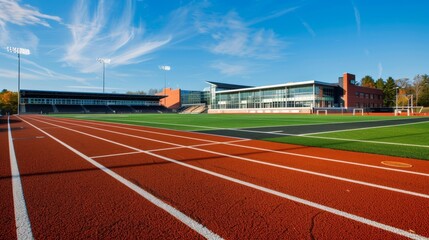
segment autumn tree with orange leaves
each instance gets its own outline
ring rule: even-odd
[[[17,102],[18,96],[16,92],[9,91],[5,89],[3,89],[0,94],[0,111],[2,115],[4,115],[8,113],[11,114],[17,113]]]

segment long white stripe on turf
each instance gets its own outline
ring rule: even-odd
[[[429,195],[405,190],[361,181],[336,176],[297,168],[276,164],[256,160],[223,153],[197,148],[190,146],[182,145],[174,143],[171,143],[159,140],[156,140],[140,136],[119,132],[87,126],[75,124],[70,124],[76,126],[88,128],[120,135],[157,142],[165,144],[168,144],[179,147],[184,147],[195,150],[212,154],[219,155],[240,160],[273,167],[314,175],[318,176],[342,181],[372,187],[389,191],[397,192],[405,194],[429,199]],[[147,153],[152,151],[146,151],[126,145],[106,139],[73,129],[51,123],[35,119],[37,121],[41,122],[71,131],[75,132],[105,141],[127,148],[131,149],[135,151],[141,151]],[[231,144],[225,143],[225,145],[230,145],[232,146],[236,144]]]
[[[256,147],[241,145],[232,143],[227,145],[255,150],[274,153],[285,155],[297,156],[300,157],[309,158],[317,160],[326,161],[344,164],[384,170],[389,171],[398,172],[429,177],[428,173],[417,172],[413,171],[409,171],[401,169],[390,168],[386,167],[353,162],[335,159],[304,154],[300,154],[296,153],[280,151]],[[103,123],[91,121],[85,121],[85,123],[89,123],[94,125],[105,126],[136,131],[137,132],[144,132],[167,136],[176,137],[186,139],[190,139],[203,141],[210,142],[215,142],[217,141],[207,140],[196,138],[165,133],[139,129],[141,128],[131,128],[132,125],[120,123],[103,124]],[[79,124],[71,123],[68,120],[67,124],[82,126]],[[64,119],[63,121],[54,120],[50,118],[51,121],[64,123]],[[206,135],[213,135],[209,134],[195,132],[195,134]],[[67,119],[76,122],[82,123],[82,120],[75,120]],[[123,127],[121,125],[130,126],[128,127]],[[120,124],[121,126],[116,126]]]
[[[15,219],[17,238],[19,240],[27,240],[34,239],[28,214],[25,200],[22,185],[18,166],[14,148],[11,130],[9,118],[8,116],[8,135],[9,151],[11,168],[12,180],[12,186],[14,207]]]
[[[226,180],[264,192],[287,199],[296,202],[315,208],[340,216],[349,219],[375,227],[380,229],[413,239],[427,239],[423,236],[419,235],[381,223],[362,217],[352,214],[333,208],[297,197],[251,183],[208,170],[201,168],[179,161],[143,150],[139,150],[144,153],[188,168],[201,172]],[[59,127],[88,136],[111,143],[121,146],[127,146],[127,145],[110,140],[90,134],[65,127],[57,125]],[[138,150],[140,149],[129,146],[127,147],[131,149]],[[60,142],[62,142],[50,135],[47,135],[53,138]],[[47,124],[56,125],[55,124],[43,122]],[[42,122],[44,121],[37,120],[36,121]],[[26,122],[28,121],[22,120]],[[36,128],[35,126],[30,124]]]
[[[197,222],[175,208],[159,199],[150,193],[124,178],[118,174],[84,154],[41,129],[25,120],[21,118],[19,118],[36,129],[40,131],[57,142],[84,159],[98,168],[137,193],[153,204],[162,209],[207,239],[222,239],[220,236],[214,233],[210,230],[201,224]]]

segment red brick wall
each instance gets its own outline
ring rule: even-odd
[[[345,105],[344,107],[349,108],[360,107],[358,108],[371,107],[382,107],[383,101],[382,96],[384,91],[377,89],[358,86],[351,83],[351,81],[355,81],[355,75],[347,73],[343,73],[343,83],[344,95],[343,97]]]
[[[170,88],[165,88],[167,89],[163,89],[162,92],[155,94],[158,95],[167,95],[167,97],[163,99],[160,100],[160,104],[170,109],[176,109],[180,107],[180,89],[176,89],[174,90]]]

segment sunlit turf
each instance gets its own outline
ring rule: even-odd
[[[296,144],[300,145],[311,146],[344,150],[373,153],[394,156],[413,158],[429,160],[429,121],[415,124],[368,129],[345,131],[320,134],[314,134],[301,137],[284,137],[265,139],[271,141]]]
[[[149,126],[153,127],[192,131],[216,129],[250,128],[259,127],[303,125],[369,121],[390,120],[399,118],[394,116],[362,116],[340,115],[307,115],[275,114],[200,114],[196,115],[182,114],[81,114],[79,115],[56,115],[54,116],[61,117],[104,121]],[[288,143],[309,146],[373,153],[395,156],[429,160],[429,123],[423,123],[358,130],[344,131],[303,136],[289,136],[265,139],[269,141]]]
[[[372,116],[330,115],[325,116],[311,115],[268,114],[183,114],[82,114],[78,115],[54,115],[61,117],[98,120],[102,121],[126,123],[140,125],[181,130],[204,130],[226,128],[246,128],[259,127],[280,126],[299,125],[312,124],[335,123],[346,122],[367,121],[391,119],[398,119],[393,116]]]

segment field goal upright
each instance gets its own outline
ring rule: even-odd
[[[363,117],[364,113],[364,109],[362,108],[354,108],[353,111],[353,115],[356,115],[357,112],[359,115],[359,111]]]
[[[316,114],[319,115],[322,113],[324,113],[324,115],[327,115],[327,110],[316,110]]]

